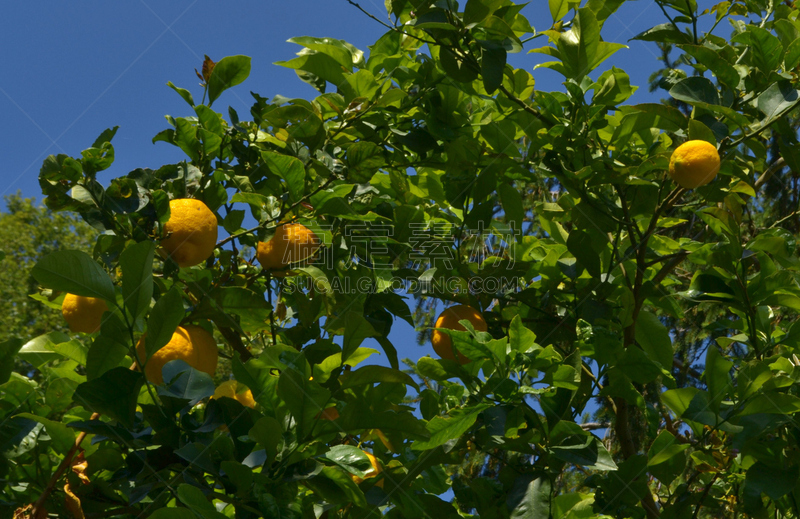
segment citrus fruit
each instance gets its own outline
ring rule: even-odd
[[[266,242],[259,242],[257,246],[257,259],[264,269],[273,270],[283,269],[288,265],[305,259],[312,255],[320,246],[320,241],[314,232],[303,225],[298,223],[290,223],[278,226],[272,238]]]
[[[476,331],[487,331],[487,325],[481,314],[473,308],[467,305],[456,305],[446,309],[440,314],[435,323],[435,328],[442,328],[459,331],[466,331],[466,328],[460,324],[460,320],[468,320],[473,326]],[[451,338],[444,332],[434,329],[431,340],[434,351],[443,359],[456,360],[452,346]],[[457,361],[461,364],[466,364],[472,361],[458,352],[458,357]]]
[[[172,199],[170,203],[170,217],[164,228],[168,237],[161,241],[161,245],[175,262],[181,267],[191,267],[204,261],[213,253],[218,235],[217,220],[214,214],[202,201],[194,199]]]
[[[716,147],[707,141],[697,140],[691,140],[684,143],[675,149],[670,159],[669,172],[672,179],[683,188],[692,189],[705,185],[714,179],[720,168],[720,158]]]
[[[217,399],[224,397],[234,399],[246,407],[255,408],[255,402],[251,390],[246,388],[246,387],[235,380],[228,380],[219,385],[216,389],[212,398]]]
[[[316,418],[322,420],[334,421],[340,417],[339,413],[336,407],[328,407],[319,413]]]
[[[67,293],[62,303],[62,314],[72,332],[94,333],[99,330],[102,320],[103,313],[109,310],[107,304],[103,299],[99,298],[80,296]]]
[[[169,343],[156,352],[146,361],[144,371],[147,378],[153,384],[163,384],[162,369],[165,364],[173,360],[182,360],[192,367],[213,376],[217,366],[218,358],[218,352],[216,342],[212,336],[201,327],[194,325],[178,326]],[[137,344],[137,355],[140,360],[144,360],[146,355],[145,346],[145,336],[142,336]]]
[[[372,466],[371,470],[365,472],[365,477],[363,478],[351,473],[352,480],[357,484],[363,482],[364,480],[376,477],[382,472],[381,466],[375,456],[365,451],[362,451],[368,458]],[[382,479],[376,483],[376,486],[383,488],[384,480]]]

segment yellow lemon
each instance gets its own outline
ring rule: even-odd
[[[94,333],[99,330],[102,320],[103,313],[109,310],[107,304],[103,299],[91,297],[80,296],[68,293],[65,297],[62,304],[62,314],[72,332]]]
[[[216,389],[212,398],[217,399],[225,397],[233,399],[237,401],[246,407],[255,408],[255,402],[251,391],[237,381],[235,380],[228,380],[219,385]]]
[[[435,328],[442,328],[459,331],[466,331],[466,328],[460,324],[460,320],[468,320],[473,326],[476,331],[487,331],[487,325],[481,314],[473,308],[467,305],[456,305],[446,309],[440,314],[435,323]],[[443,359],[456,360],[452,346],[451,338],[444,332],[434,329],[431,340],[434,351]],[[461,364],[466,364],[472,361],[458,352],[458,357],[457,361]]]
[[[218,352],[216,342],[213,337],[201,327],[194,325],[185,325],[177,328],[168,344],[157,351],[146,363],[144,372],[148,380],[155,384],[163,384],[162,369],[167,362],[180,359],[192,367],[213,376],[217,366],[218,358]],[[145,337],[142,336],[137,345],[137,355],[141,360],[145,360]]]
[[[320,241],[314,232],[298,222],[278,226],[272,238],[266,242],[258,242],[256,256],[263,269],[274,270],[284,269],[287,265],[301,261],[312,255],[320,246]]]
[[[213,212],[201,201],[194,199],[175,199],[170,201],[170,217],[164,228],[168,237],[161,241],[161,245],[169,254],[172,259],[181,267],[191,267],[204,261],[212,254],[216,245],[218,233],[217,220]]]
[[[719,171],[720,167],[720,158],[716,147],[708,142],[700,140],[691,140],[684,143],[675,149],[670,159],[669,172],[672,179],[680,186],[687,189],[693,189],[707,184],[713,180]]]
[[[368,457],[372,467],[371,470],[367,471],[364,478],[351,474],[352,479],[357,485],[367,479],[376,477],[383,471],[378,461],[374,455],[365,451],[361,451]],[[374,485],[383,488],[384,484],[384,480],[382,479]]]

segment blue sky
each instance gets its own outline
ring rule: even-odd
[[[165,84],[170,81],[193,92],[197,101],[203,96],[193,69],[200,68],[204,53],[216,61],[227,55],[244,54],[252,57],[252,74],[247,81],[223,94],[213,107],[224,114],[230,104],[245,118],[251,105],[250,90],[265,96],[314,97],[316,92],[297,78],[293,70],[273,65],[277,61],[291,59],[300,47],[285,41],[294,36],[327,36],[346,40],[365,51],[386,30],[343,0],[231,1],[190,0],[113,2],[16,2],[6,5],[0,23],[0,46],[5,50],[0,58],[0,115],[0,143],[5,155],[0,176],[0,194],[6,195],[21,191],[24,196],[41,198],[36,176],[43,160],[49,154],[79,155],[106,127],[121,126],[113,142],[117,158],[112,168],[98,175],[103,184],[136,168],[155,168],[185,159],[181,151],[165,143],[152,144],[151,137],[167,127],[164,115],[189,116],[189,106]],[[658,67],[655,43],[627,42],[636,34],[665,20],[653,0],[630,1],[605,23],[603,39],[630,45],[608,60],[593,77],[613,65],[628,71],[632,84],[640,86],[632,102],[657,102],[660,96],[647,93],[647,76]],[[430,345],[417,346],[413,329],[402,321],[396,321],[391,337],[402,357],[416,358],[433,352]],[[546,0],[533,0],[522,11],[537,30],[549,29],[552,21]],[[544,68],[533,71],[539,90],[563,90],[560,76]],[[520,53],[509,57],[512,65],[530,70],[548,57],[537,54]],[[362,7],[385,19],[383,0],[361,0]],[[530,42],[525,50],[545,45],[543,38]],[[706,8],[713,2],[699,2]]]

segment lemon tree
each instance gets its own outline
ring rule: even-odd
[[[324,518],[340,517],[665,518],[798,516],[800,338],[797,230],[799,11],[792,2],[736,0],[703,7],[693,0],[656,0],[665,22],[636,36],[661,52],[651,86],[664,93],[663,103],[632,104],[630,76],[605,61],[627,48],[603,27],[628,6],[624,0],[549,1],[551,19],[528,20],[524,5],[505,0],[390,0],[384,13],[368,13],[388,31],[366,51],[334,38],[298,36],[299,55],[281,63],[319,91],[312,100],[254,94],[249,114],[215,104],[222,92],[247,80],[251,59],[235,55],[203,63],[203,92],[170,86],[185,103],[153,141],[182,149],[186,160],[109,179],[115,129],[106,130],[78,157],[48,156],[39,177],[49,209],[74,211],[101,230],[92,251],[60,250],[40,259],[32,271],[43,294],[67,293],[106,302],[99,331],[49,334],[0,344],[3,358],[32,362],[40,377],[3,370],[0,472],[8,483],[0,491],[0,506],[17,517]],[[399,360],[391,329],[399,319],[417,326],[424,341],[431,336],[439,356]],[[507,57],[525,50],[541,54],[564,82],[556,92],[536,89],[537,69],[512,66]],[[218,356],[231,366],[232,377],[215,378]]]

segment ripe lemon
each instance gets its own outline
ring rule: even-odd
[[[378,461],[374,455],[365,451],[362,451],[368,458],[372,466],[372,469],[366,472],[364,479],[354,474],[350,474],[352,479],[357,485],[367,479],[377,477],[382,471],[381,467]],[[384,480],[382,479],[374,485],[383,488],[384,484]]]
[[[224,397],[234,399],[246,407],[255,408],[255,402],[251,391],[237,381],[235,380],[228,380],[219,385],[216,389],[212,399],[218,399]]]
[[[180,359],[192,367],[213,376],[217,366],[218,358],[218,352],[216,342],[212,336],[201,327],[194,325],[185,325],[177,328],[168,344],[157,351],[151,358],[146,361],[145,374],[150,383],[157,384],[163,384],[162,369],[167,362]],[[137,355],[140,360],[145,360],[145,339],[143,335],[137,344]]]
[[[264,269],[273,270],[284,269],[287,265],[301,261],[312,255],[320,246],[320,241],[314,232],[298,222],[278,226],[274,235],[269,241],[258,243],[256,255],[259,262]]]
[[[194,199],[172,199],[170,203],[170,217],[164,228],[169,237],[161,241],[161,245],[169,254],[172,259],[181,267],[191,267],[204,261],[212,254],[216,245],[218,233],[217,220],[214,214],[202,201]]]
[[[683,188],[692,189],[705,185],[714,179],[720,168],[720,158],[716,147],[708,142],[700,140],[691,140],[684,143],[674,150],[670,160],[669,173],[672,179]]]
[[[72,332],[94,333],[99,330],[102,320],[103,313],[109,310],[107,304],[103,299],[76,295],[67,293],[62,303],[62,314]]]
[[[465,319],[469,321],[477,331],[487,331],[487,325],[481,314],[473,308],[467,305],[456,305],[446,309],[440,314],[435,323],[435,328],[442,328],[459,331],[466,331],[465,327],[458,322]],[[431,340],[434,351],[443,359],[456,360],[452,346],[451,338],[444,332],[434,329]],[[466,364],[472,361],[458,352],[458,357],[457,361],[461,364]]]

